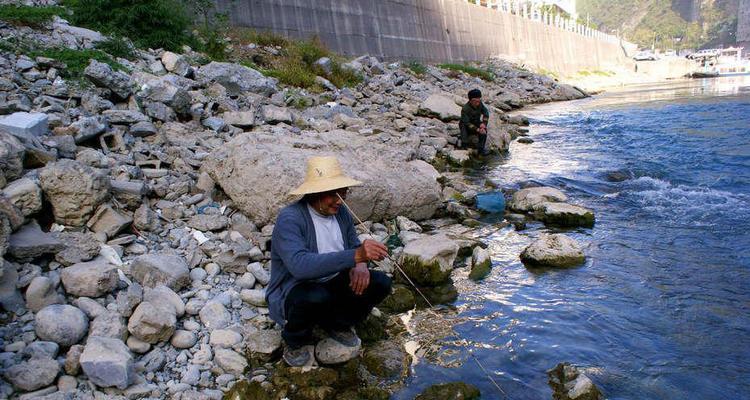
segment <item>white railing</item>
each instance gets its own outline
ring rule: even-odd
[[[620,37],[602,32],[581,24],[570,18],[565,18],[557,13],[547,13],[540,11],[538,7],[533,6],[529,0],[465,0],[469,2],[489,9],[512,14],[524,18],[561,29],[573,32],[585,36],[608,42],[624,45],[632,45]]]

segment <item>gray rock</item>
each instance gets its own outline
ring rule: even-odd
[[[138,208],[142,203],[142,197],[148,192],[148,188],[144,182],[140,181],[132,181],[110,180],[111,188],[114,198],[128,208]]]
[[[36,341],[29,344],[23,351],[23,356],[32,359],[48,359],[53,360],[57,357],[59,350],[59,346],[57,343],[44,341]]]
[[[116,266],[108,262],[102,258],[98,258],[92,261],[75,264],[62,270],[61,275],[61,279],[64,287],[67,293],[74,296],[99,297],[109,293],[114,290],[117,286],[119,278]]]
[[[457,256],[459,248],[458,244],[453,240],[443,234],[431,236],[426,236],[409,242],[404,248],[401,258],[401,262],[405,272],[414,282],[420,285],[433,286],[441,285],[449,281],[454,262]]]
[[[110,338],[91,336],[88,340],[84,350],[80,358],[80,364],[84,373],[91,382],[100,387],[115,387],[122,390],[127,388],[135,379],[135,370],[133,361],[133,357],[128,348],[121,340]]]
[[[82,117],[77,121],[70,125],[76,132],[74,136],[75,143],[81,143],[91,139],[95,138],[106,131],[108,126],[105,118],[98,116],[94,117]]]
[[[147,116],[140,112],[131,110],[107,110],[103,112],[103,115],[107,117],[110,122],[114,124],[120,124],[129,125],[138,123],[143,122],[148,122],[149,120]]]
[[[83,164],[72,160],[61,160],[44,167],[40,173],[40,183],[45,195],[51,203],[56,222],[61,224],[79,227],[84,225],[99,205],[109,197],[110,183],[106,175]]]
[[[396,221],[400,231],[412,231],[422,233],[422,228],[416,223],[403,216],[397,216]]]
[[[549,380],[548,382],[553,391],[553,398],[563,400],[600,400],[604,398],[601,392],[591,380],[590,378],[581,372],[578,368],[567,363],[560,363],[554,368],[548,371]]]
[[[158,131],[156,127],[153,123],[146,121],[142,121],[134,124],[130,126],[129,131],[130,134],[135,137],[146,137],[158,134]]]
[[[154,287],[162,284],[173,290],[178,290],[190,284],[189,270],[187,264],[181,256],[159,253],[140,256],[133,261],[131,265],[131,273],[136,281],[145,287]]]
[[[544,235],[524,249],[520,255],[521,261],[525,264],[530,266],[553,267],[569,267],[582,264],[585,260],[585,256],[579,244],[573,239],[562,234],[552,234],[550,235]]]
[[[217,132],[224,128],[226,126],[226,122],[221,118],[215,117],[210,117],[205,119],[201,122],[203,126]]]
[[[252,305],[259,307],[266,307],[267,303],[265,297],[265,289],[243,289],[240,294],[241,299],[245,302]]]
[[[188,222],[188,226],[201,231],[217,231],[225,229],[229,224],[230,221],[228,217],[221,215],[199,214],[192,217]]]
[[[22,139],[32,139],[43,136],[49,133],[48,122],[48,116],[43,113],[37,113],[17,112],[0,119],[0,129],[8,132]]]
[[[24,145],[14,136],[4,130],[0,129],[0,182],[2,187],[6,182],[20,178],[23,174],[23,170],[25,151]]]
[[[153,288],[146,288],[143,297],[143,301],[151,302],[153,304],[157,304],[161,306],[170,307],[171,309],[177,317],[183,316],[185,312],[185,305],[181,297],[176,293],[164,285],[160,285]]]
[[[330,338],[326,338],[317,343],[315,350],[316,359],[321,363],[326,365],[343,363],[352,359],[358,356],[361,349],[361,341],[358,341],[358,345],[351,347],[343,345],[336,341]]]
[[[222,118],[227,124],[232,125],[239,128],[252,128],[255,124],[255,111],[251,110],[246,110],[244,111],[230,111],[222,113]]]
[[[315,66],[319,68],[327,75],[331,74],[333,71],[333,61],[328,57],[322,57],[315,62],[314,65]]]
[[[56,289],[52,280],[47,277],[41,276],[33,279],[29,285],[25,293],[26,299],[26,307],[33,312],[37,312],[48,305],[64,303],[64,299],[61,295],[57,293]]]
[[[36,334],[40,339],[54,342],[63,347],[69,347],[79,342],[86,334],[88,330],[89,322],[88,317],[78,308],[68,305],[50,305],[37,312],[35,319],[35,330]]]
[[[241,334],[232,330],[221,329],[217,329],[212,331],[210,335],[210,339],[209,343],[214,347],[223,348],[230,348],[240,343],[243,339]]]
[[[117,309],[120,314],[125,317],[130,317],[134,308],[143,300],[143,290],[142,286],[135,282],[128,286],[127,290],[118,292],[116,299]]]
[[[153,372],[159,370],[163,367],[166,362],[166,355],[164,351],[159,348],[156,348],[151,351],[141,358],[140,362],[143,366],[146,372]]]
[[[102,204],[97,210],[92,217],[87,223],[87,227],[93,232],[98,233],[105,234],[107,238],[112,238],[132,223],[133,219],[129,216],[117,211],[107,204]]]
[[[34,359],[14,365],[7,369],[4,373],[5,378],[13,384],[17,388],[24,391],[33,391],[50,385],[55,381],[60,370],[60,366],[55,360],[47,359]]]
[[[201,67],[197,70],[196,75],[197,79],[204,83],[217,82],[226,88],[229,95],[242,95],[246,92],[258,93],[268,95],[272,94],[277,91],[277,80],[272,78],[267,78],[259,72],[253,69],[236,64],[217,62],[212,62],[207,65]]]
[[[532,212],[539,209],[543,203],[552,202],[563,202],[567,201],[567,196],[557,189],[546,187],[533,187],[519,190],[513,194],[512,198],[508,203],[507,207],[512,210],[520,212]]]
[[[351,193],[347,201],[359,218],[377,220],[402,215],[417,220],[430,217],[441,203],[441,188],[433,175],[426,173],[428,169],[436,173],[433,167],[421,160],[413,160],[413,152],[406,150],[408,146],[395,143],[387,145],[352,132],[336,130],[324,134],[294,135],[240,135],[213,153],[204,162],[202,167],[222,188],[245,215],[252,216],[256,225],[266,225],[275,219],[280,209],[288,203],[289,191],[303,181],[305,172],[303,167],[310,156],[325,155],[335,152],[342,165],[342,169],[350,176],[364,183]],[[273,160],[283,153],[286,162],[280,163]]]
[[[226,349],[215,349],[214,362],[226,372],[240,377],[244,372],[248,365],[247,360],[243,356],[232,350]]]
[[[8,241],[8,253],[18,260],[32,260],[44,254],[53,254],[59,252],[64,248],[64,244],[57,239],[54,235],[42,231],[36,221],[32,222],[22,227],[15,233],[11,235]]]
[[[258,364],[262,364],[270,361],[280,352],[282,343],[281,331],[273,329],[265,329],[247,335],[245,339],[245,344],[247,353],[252,360]]]
[[[216,329],[222,329],[228,326],[231,320],[231,315],[221,303],[214,301],[210,301],[203,307],[199,313],[200,321],[207,327],[209,331]]]
[[[285,123],[289,124],[292,122],[293,118],[291,111],[285,107],[280,107],[273,105],[266,105],[262,107],[262,113],[261,111],[262,118],[266,123],[270,124]]]
[[[162,54],[161,60],[163,65],[166,70],[175,74],[183,77],[188,75],[191,69],[190,65],[186,58],[186,57],[167,51]]]
[[[86,297],[79,297],[73,301],[73,305],[77,307],[86,314],[89,319],[93,319],[105,314],[109,312],[103,305],[99,304],[96,300]]]
[[[248,273],[250,272],[244,274],[234,282],[239,287],[243,289],[251,289],[255,286],[256,280],[255,276],[251,273]],[[191,270],[191,276],[193,271],[195,271],[194,269],[192,272]]]
[[[133,226],[137,229],[141,231],[149,231],[158,232],[161,228],[161,223],[157,213],[151,209],[148,205],[144,203],[134,212],[133,221]]]
[[[537,218],[547,224],[564,227],[593,227],[595,220],[594,212],[583,207],[564,203],[546,202],[540,204],[535,214]]]
[[[121,99],[127,99],[132,92],[132,83],[128,74],[118,71],[113,71],[109,65],[92,59],[84,71],[84,76],[97,86],[108,88]]]
[[[191,96],[187,91],[164,78],[151,80],[141,87],[141,91],[138,93],[140,97],[144,98],[151,102],[158,103],[162,103],[168,106],[180,114],[189,114],[191,103]]]
[[[126,343],[129,349],[134,352],[138,354],[143,354],[149,351],[152,345],[139,339],[134,336],[129,336]]]
[[[64,364],[64,369],[67,374],[74,376],[78,375],[80,368],[80,357],[84,349],[84,345],[72,345],[67,353]]]
[[[167,340],[171,337],[175,330],[176,322],[176,317],[171,305],[154,304],[144,301],[139,304],[130,318],[128,324],[128,329],[130,333],[139,339],[152,344]]]
[[[55,260],[63,265],[67,266],[91,260],[99,254],[100,250],[100,243],[96,240],[95,236],[88,232],[63,231],[55,234],[58,239],[66,245],[65,249],[59,252],[55,256]]]
[[[421,115],[436,117],[445,122],[459,120],[461,115],[461,109],[452,98],[442,94],[436,93],[430,95],[430,96],[420,104],[418,113]]]
[[[128,332],[122,318],[117,314],[113,313],[111,314],[104,314],[97,317],[91,322],[89,332],[89,337],[95,336],[102,337],[113,338],[122,341],[127,340]]]
[[[170,341],[172,346],[178,349],[185,349],[190,348],[194,346],[198,339],[196,334],[190,331],[182,330],[177,330],[173,335]]]
[[[3,195],[9,199],[21,212],[25,216],[29,216],[38,212],[42,209],[42,192],[38,185],[32,180],[27,178],[23,178],[14,181],[7,185],[2,191]]]

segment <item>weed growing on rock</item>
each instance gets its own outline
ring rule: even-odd
[[[412,61],[404,65],[413,73],[418,76],[421,76],[427,73],[427,68],[422,64],[416,61]]]
[[[15,5],[0,5],[0,20],[16,25],[30,26],[36,28],[41,27],[50,22],[55,15],[65,15],[65,9],[61,7],[53,6],[38,7]]]
[[[101,50],[114,57],[118,57],[130,60],[133,60],[136,56],[134,48],[130,41],[120,36],[113,36],[103,41],[96,44],[96,49]]]
[[[483,69],[464,64],[458,64],[446,63],[444,64],[439,64],[438,67],[449,70],[463,72],[469,75],[473,76],[478,77],[486,81],[491,82],[495,80],[495,75],[490,71],[486,69]]]

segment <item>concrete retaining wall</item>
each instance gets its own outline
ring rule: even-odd
[[[569,75],[581,70],[608,70],[630,62],[620,44],[562,29],[539,21],[457,0],[217,0],[219,12],[227,12],[233,25],[269,31],[293,37],[307,38],[316,35],[331,49],[341,54],[352,55],[371,54],[385,59],[414,60],[427,62],[483,60],[491,56],[501,56],[524,64],[532,68],[543,68],[561,75]]]

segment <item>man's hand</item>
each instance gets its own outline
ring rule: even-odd
[[[478,131],[481,134],[487,134],[487,128],[485,123],[481,123],[483,124],[480,124]]]
[[[384,259],[388,254],[388,250],[386,246],[374,240],[366,239],[359,248],[356,249],[355,256],[355,263],[365,263],[368,261],[380,261]]]
[[[350,286],[355,295],[361,295],[365,290],[368,286],[370,281],[370,273],[366,263],[357,263],[356,266],[349,271],[350,279]]]

